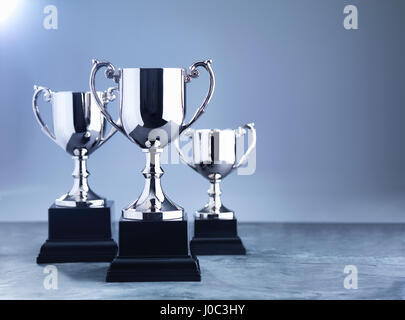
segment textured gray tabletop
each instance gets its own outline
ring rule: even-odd
[[[202,281],[198,283],[108,283],[104,282],[106,271],[108,267],[107,263],[56,264],[58,272],[58,288],[54,290],[45,289],[43,282],[45,278],[44,267],[36,265],[35,259],[39,249],[47,234],[47,223],[0,223],[0,299],[7,299],[401,299],[405,298],[405,225],[377,224],[240,224],[239,232],[248,250],[247,256],[205,256],[199,258],[202,271]],[[345,290],[344,281],[346,275],[343,268],[348,265],[354,265],[358,272],[358,289]]]

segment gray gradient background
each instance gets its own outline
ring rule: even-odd
[[[405,2],[399,0],[383,1],[311,1],[213,1],[178,0],[168,1],[56,1],[25,1],[6,24],[0,26],[1,113],[0,122],[0,220],[46,220],[48,207],[54,199],[71,188],[73,163],[69,156],[40,131],[31,110],[32,85],[37,84],[48,86],[55,90],[87,90],[92,58],[108,59],[118,67],[187,67],[196,60],[212,58],[217,81],[216,91],[207,111],[194,127],[235,128],[244,123],[254,121],[258,132],[257,167],[255,174],[250,176],[231,175],[222,182],[224,204],[235,210],[241,221],[313,221],[382,222],[405,221],[405,165],[404,54]],[[96,192],[116,201],[116,208],[120,209],[138,196],[143,185],[144,154],[121,134],[117,134],[112,140],[91,156],[89,163],[90,183]],[[164,166],[163,186],[170,197],[191,213],[206,202],[207,181],[182,164]],[[188,118],[207,90],[207,79],[205,75],[188,86]],[[348,4],[356,4],[359,10],[359,31],[348,31],[343,28],[343,7]],[[55,4],[59,12],[59,30],[45,30],[42,25],[45,4]],[[44,111],[50,119],[50,109],[43,104]]]

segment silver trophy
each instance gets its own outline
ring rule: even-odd
[[[220,181],[233,171],[245,163],[256,144],[256,132],[253,122],[235,130],[227,129],[223,130],[215,129],[204,129],[198,130],[188,129],[182,134],[192,139],[192,161],[190,161],[180,149],[177,142],[175,144],[182,159],[193,169],[210,181],[210,187],[208,191],[209,199],[208,203],[200,210],[196,211],[196,217],[201,218],[235,219],[234,212],[223,205],[221,199]],[[247,129],[251,131],[252,137],[250,145],[241,158],[237,161],[237,139],[242,137],[247,133]]]
[[[99,95],[95,95],[97,103],[102,113],[111,124],[131,141],[140,146],[146,155],[146,167],[142,172],[145,178],[145,184],[142,194],[138,199],[123,210],[123,218],[137,220],[159,219],[164,220],[183,219],[183,209],[168,198],[162,190],[160,179],[163,174],[160,164],[160,155],[164,147],[177,138],[179,134],[195,122],[204,111],[214,92],[215,80],[210,60],[197,62],[192,65],[189,73],[183,68],[121,68],[117,70],[110,62],[93,60],[93,65],[90,77],[90,87],[92,92],[96,94],[95,79],[97,71],[101,68],[106,67],[105,76],[113,80],[119,85],[115,88],[119,91],[119,121],[114,121],[109,113],[105,108],[103,101]],[[209,74],[210,80],[208,92],[204,101],[187,124],[184,124],[186,108],[185,92],[187,83],[199,76],[198,67],[204,68]]]
[[[68,153],[73,156],[74,162],[74,170],[72,174],[74,178],[74,182],[71,191],[55,200],[55,205],[62,207],[97,207],[105,205],[106,200],[92,191],[88,185],[87,179],[89,175],[86,163],[88,156],[92,153],[110,138],[117,131],[113,127],[108,134],[105,134],[106,130],[106,122],[97,105],[93,95],[89,92],[73,92],[67,91],[53,92],[49,88],[38,86],[34,86],[34,93],[32,101],[32,107],[37,120],[45,134]],[[51,102],[54,134],[44,122],[40,114],[37,102],[38,98],[42,92],[45,102]],[[114,100],[113,87],[107,91],[95,93],[99,102],[105,107],[107,103]]]

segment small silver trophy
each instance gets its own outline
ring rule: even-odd
[[[160,179],[163,174],[160,164],[160,155],[164,147],[174,140],[200,117],[210,100],[214,91],[215,81],[210,59],[192,64],[189,74],[184,68],[121,68],[117,70],[110,62],[93,60],[93,65],[90,76],[90,87],[101,111],[108,121],[131,141],[139,146],[146,155],[146,165],[142,173],[145,178],[145,186],[139,198],[123,210],[120,226],[120,254],[112,263],[107,276],[107,281],[122,281],[191,280],[196,281],[200,280],[198,262],[188,254],[187,231],[187,223],[183,208],[171,201],[162,190]],[[199,76],[198,67],[204,68],[209,73],[209,90],[202,104],[197,110],[189,122],[185,124],[186,101],[185,96],[186,84]],[[119,94],[119,119],[115,122],[104,106],[102,99],[96,95],[95,79],[97,71],[101,68],[106,68],[104,75],[119,84],[116,88]],[[160,258],[147,263],[141,256],[158,257],[166,256],[165,260]]]
[[[196,216],[202,218],[207,218],[234,219],[234,211],[227,209],[222,203],[221,198],[220,181],[236,169],[245,163],[256,144],[256,133],[253,122],[235,130],[227,129],[223,130],[213,129],[202,129],[200,130],[188,129],[182,134],[192,139],[192,161],[189,161],[179,148],[178,150],[180,155],[184,162],[204,177],[210,181],[210,187],[208,191],[209,199],[208,203],[200,210],[196,211]],[[250,130],[252,134],[252,141],[245,154],[241,157],[239,161],[236,161],[236,151],[237,139],[246,134],[246,129]]]
[[[195,233],[190,245],[192,253],[197,255],[208,254],[244,254],[245,250],[238,236],[236,227],[237,223],[234,212],[223,205],[221,199],[221,195],[220,184],[221,180],[245,163],[256,144],[256,132],[253,122],[235,130],[227,129],[223,130],[215,129],[204,129],[198,130],[188,129],[182,134],[192,139],[192,160],[190,161],[182,152],[177,142],[175,144],[182,159],[193,169],[204,177],[210,181],[210,187],[208,191],[209,199],[208,203],[201,209],[196,211],[195,222]],[[250,145],[247,150],[239,160],[237,160],[237,139],[243,137],[247,132],[248,129],[251,133],[252,138]]]
[[[88,156],[112,137],[117,130],[113,128],[106,134],[106,122],[97,105],[93,95],[89,92],[53,91],[46,87],[34,86],[34,94],[32,100],[32,106],[34,114],[44,133],[58,145],[73,157],[75,165],[73,173],[74,182],[71,191],[57,199],[48,210],[49,238],[42,246],[36,263],[80,262],[109,262],[115,257],[117,246],[111,235],[111,218],[112,201],[107,201],[91,190],[87,181],[89,174],[87,170],[86,163]],[[50,102],[52,106],[53,132],[48,128],[39,112],[38,99],[42,92],[45,102]],[[104,106],[114,99],[113,88],[105,92],[99,92],[95,93]]]

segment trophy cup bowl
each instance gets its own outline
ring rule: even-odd
[[[34,92],[32,103],[34,114],[43,131],[47,136],[68,153],[73,156],[75,167],[73,172],[74,182],[71,191],[55,200],[55,205],[62,207],[83,207],[104,206],[106,200],[95,193],[89,188],[87,180],[89,173],[87,172],[86,163],[88,156],[108,140],[117,130],[113,127],[109,133],[105,136],[106,128],[106,122],[96,103],[95,99],[91,92],[78,92],[62,91],[56,92],[52,91],[48,88],[40,86],[34,86]],[[45,101],[51,103],[52,107],[52,114],[54,133],[50,130],[41,117],[37,100],[42,92]],[[105,107],[108,102],[114,100],[112,89],[106,92],[97,92],[96,95]]]
[[[253,122],[235,130],[227,129],[222,130],[216,129],[205,129],[195,130],[189,128],[182,134],[192,139],[192,161],[188,160],[179,147],[178,143],[175,144],[182,159],[193,169],[210,181],[210,189],[208,190],[209,198],[209,202],[200,210],[195,213],[197,217],[205,218],[209,217],[213,218],[216,217],[222,219],[234,219],[234,212],[228,209],[223,205],[220,197],[221,193],[219,184],[226,176],[246,162],[247,158],[254,148],[256,144],[256,132]],[[251,131],[253,140],[245,153],[237,162],[237,139],[242,137],[247,133],[247,129]]]
[[[204,111],[212,96],[215,84],[215,80],[211,65],[211,60],[196,62],[190,68],[189,75],[184,68],[121,68],[117,70],[110,62],[93,60],[93,66],[90,77],[90,89],[95,95],[95,77],[98,69],[106,67],[105,76],[113,80],[119,85],[115,88],[119,94],[119,121],[114,121],[104,106],[99,96],[94,96],[102,113],[111,124],[131,141],[137,144],[146,154],[146,167],[142,172],[146,180],[144,189],[140,197],[123,211],[123,218],[140,220],[147,219],[161,219],[166,220],[179,219],[183,218],[183,209],[170,200],[161,189],[160,178],[163,172],[160,166],[160,154],[165,146],[178,137],[180,133],[193,124]],[[198,67],[203,67],[210,75],[210,85],[206,98],[188,123],[184,124],[186,105],[185,95],[186,85],[191,79],[199,76]]]

